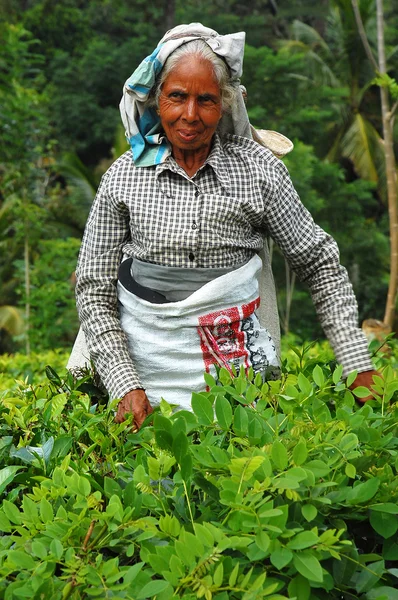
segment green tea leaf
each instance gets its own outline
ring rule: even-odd
[[[311,471],[315,476],[317,478],[323,477],[329,474],[330,470],[326,463],[320,460],[314,460],[307,463],[306,462],[305,468]]]
[[[136,596],[137,600],[144,600],[148,598],[152,598],[158,594],[164,592],[167,588],[171,588],[170,583],[164,580],[153,580],[148,583],[138,592]]]
[[[122,495],[122,489],[120,485],[112,478],[105,476],[104,481],[104,491],[107,498],[111,498],[112,495],[116,495],[120,497],[121,499]]]
[[[356,475],[356,469],[354,465],[350,463],[347,463],[345,467],[345,472],[346,476],[352,479],[355,479]]]
[[[229,585],[230,587],[234,587],[236,583],[238,577],[239,571],[239,562],[237,562],[234,567],[229,577]]]
[[[46,547],[42,543],[37,540],[33,540],[31,548],[32,548],[32,554],[42,560],[44,560],[47,556],[47,551]]]
[[[173,537],[177,537],[179,535],[181,528],[180,524],[177,518],[173,514],[173,516],[170,515],[160,516],[159,522],[159,526],[160,530],[169,535]]]
[[[374,589],[376,584],[380,579],[385,571],[385,567],[384,560],[379,561],[367,564],[367,570],[363,569],[360,573],[357,579],[356,583],[355,588],[358,593],[364,593]]]
[[[215,540],[214,537],[208,529],[201,524],[195,522],[194,527],[195,534],[197,537],[205,547],[212,548],[214,545]]]
[[[398,530],[398,518],[396,515],[392,515],[388,513],[370,510],[370,523],[374,530],[384,538],[389,538],[393,536]]]
[[[164,429],[157,429],[159,430],[155,430],[155,436],[156,442],[159,447],[160,448],[167,451],[172,452],[172,448],[173,440],[172,434]]]
[[[344,435],[340,441],[339,446],[339,447],[342,452],[346,454],[356,448],[357,448],[359,441],[357,436],[353,433],[349,433],[345,435]]]
[[[217,396],[215,403],[215,409],[217,420],[219,424],[222,429],[227,430],[230,428],[232,421],[232,414],[233,416],[232,408],[230,402],[226,398],[222,396]]]
[[[160,461],[156,458],[150,456],[147,459],[148,470],[150,479],[154,480],[156,481],[160,479]]]
[[[134,564],[132,567],[130,567],[124,572],[123,577],[123,581],[126,583],[132,583],[137,576],[138,574],[141,570],[145,563],[141,562]]]
[[[245,396],[246,400],[248,404],[252,404],[255,401],[259,394],[259,390],[258,389],[254,384],[250,384],[246,391]]]
[[[299,441],[294,448],[292,454],[294,463],[298,466],[302,465],[307,460],[308,454],[307,447],[305,441]]]
[[[293,578],[290,582],[288,586],[288,592],[290,598],[295,597],[299,600],[309,600],[311,592],[311,588],[309,583],[307,579],[301,575],[297,575],[297,576]]]
[[[32,557],[27,553],[21,550],[9,550],[7,554],[7,560],[13,563],[19,569],[24,569],[31,570],[35,568],[36,564]]]
[[[323,574],[321,565],[317,558],[309,551],[302,551],[295,554],[293,558],[293,563],[298,572],[304,577],[310,581],[321,583],[323,582]]]
[[[271,452],[271,457],[273,461],[277,468],[281,471],[285,470],[288,464],[288,454],[286,449],[284,445],[279,440],[275,440],[272,445]]]
[[[372,395],[370,391],[367,387],[361,386],[359,386],[352,390],[352,392],[356,397],[361,398],[365,398]]]
[[[265,532],[260,529],[259,529],[256,534],[255,538],[255,542],[258,547],[264,552],[267,552],[270,544],[270,540],[269,536]]]
[[[19,466],[7,466],[0,470],[0,494],[2,494],[5,489],[13,480],[18,472],[25,467]]]
[[[347,496],[347,501],[351,504],[357,504],[369,501],[376,493],[380,485],[380,480],[375,477],[363,483],[360,483],[354,486],[349,492]]]
[[[50,547],[50,551],[58,560],[62,558],[63,552],[63,546],[61,542],[57,539],[53,539],[51,542]]]
[[[191,478],[193,469],[192,461],[192,457],[189,453],[182,459],[180,467],[182,479],[186,482]]]
[[[172,432],[172,425],[173,425],[169,418],[166,417],[159,413],[156,413],[154,417],[153,424],[155,431],[160,431],[162,430],[166,431],[171,434]]]
[[[232,459],[229,465],[228,464],[231,474],[243,479],[244,481],[248,481],[256,470],[260,467],[264,460],[264,456],[255,456],[257,457],[245,458],[240,458]]]
[[[240,405],[238,405],[235,410],[234,414],[233,425],[233,429],[235,433],[239,436],[248,436],[248,420],[247,409]]]
[[[333,382],[336,386],[340,380],[341,380],[343,371],[343,367],[342,365],[338,365],[334,371],[332,377]]]
[[[302,514],[306,520],[306,521],[310,522],[314,520],[316,517],[318,512],[315,506],[314,506],[310,504],[305,504],[301,506],[301,510]]]
[[[290,563],[293,557],[293,553],[289,550],[284,548],[280,548],[271,553],[270,558],[271,563],[279,570],[281,570]]]
[[[398,600],[398,589],[388,586],[379,586],[375,588],[368,591],[366,595],[366,600]]]
[[[387,513],[389,514],[398,515],[398,506],[397,504],[389,503],[383,503],[379,504],[375,504],[368,507],[373,511]]]
[[[312,546],[318,543],[319,539],[317,535],[312,531],[303,531],[295,535],[286,545],[287,548],[291,550],[301,550]]]
[[[206,425],[210,425],[214,422],[214,417],[213,408],[211,403],[207,396],[203,394],[199,394],[194,392],[192,395],[191,404],[193,412],[197,416],[199,424]]]
[[[211,389],[212,387],[216,386],[216,381],[213,376],[209,373],[205,372],[204,375],[204,379],[207,386]]]
[[[189,445],[186,433],[181,430],[177,435],[173,441],[172,449],[175,457],[179,465],[181,465],[183,460],[189,451]]]
[[[354,371],[348,374],[346,381],[346,386],[349,388],[354,382],[358,374],[357,371]]]
[[[138,465],[134,471],[133,479],[134,479],[135,484],[142,483],[140,484],[149,485],[150,483],[150,479],[148,474],[147,474],[143,465]]]
[[[298,375],[297,382],[302,393],[306,395],[306,396],[310,396],[313,392],[313,388],[311,383],[305,376],[301,371]]]
[[[219,587],[222,585],[224,574],[224,567],[222,562],[220,563],[219,563],[213,575],[213,581],[215,586]]]
[[[325,380],[324,374],[322,368],[317,364],[314,368],[312,373],[314,381],[320,389],[324,386]]]
[[[6,517],[8,518],[10,522],[19,525],[21,522],[22,516],[20,512],[16,506],[7,500],[4,500],[3,503],[2,507]]]

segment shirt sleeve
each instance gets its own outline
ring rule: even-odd
[[[281,249],[289,265],[301,280],[308,284],[317,313],[325,333],[334,351],[337,361],[343,365],[343,373],[345,377],[353,370],[360,372],[373,369],[368,350],[367,339],[358,325],[358,311],[356,298],[346,270],[340,263],[339,249],[334,239],[315,223],[311,215],[301,202],[288,174],[286,167],[280,162],[277,166],[276,180],[265,190],[265,210],[264,225],[268,232]]]
[[[127,207],[112,197],[111,175],[109,170],[103,177],[88,218],[79,255],[76,273],[76,297],[79,316],[86,338],[90,356],[104,385],[112,398],[121,398],[129,391],[142,387],[128,350],[126,335],[121,328],[117,300],[117,280],[118,270],[122,257],[123,247],[130,237],[129,217]]]

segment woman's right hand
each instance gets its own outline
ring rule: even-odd
[[[118,423],[123,422],[127,413],[133,414],[134,421],[134,425],[139,429],[147,416],[153,412],[152,407],[143,389],[136,389],[127,393],[120,402],[117,409],[117,413],[114,420]]]

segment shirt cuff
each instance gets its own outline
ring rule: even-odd
[[[144,389],[140,381],[135,368],[131,363],[121,363],[112,367],[103,379],[103,383],[108,391],[111,400],[118,398],[122,398],[130,391],[137,389]]]
[[[343,377],[346,378],[352,371],[356,370],[358,373],[374,369],[368,349],[368,342],[362,331],[359,329],[349,337],[350,339],[336,343],[331,340],[331,344],[333,348],[337,362],[343,365]]]

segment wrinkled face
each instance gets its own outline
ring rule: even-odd
[[[187,151],[210,150],[211,142],[222,114],[220,89],[214,75],[211,63],[198,57],[190,56],[180,60],[175,68],[169,74],[162,86],[159,102],[159,111],[161,122],[167,137],[171,144],[174,152],[178,150]]]

